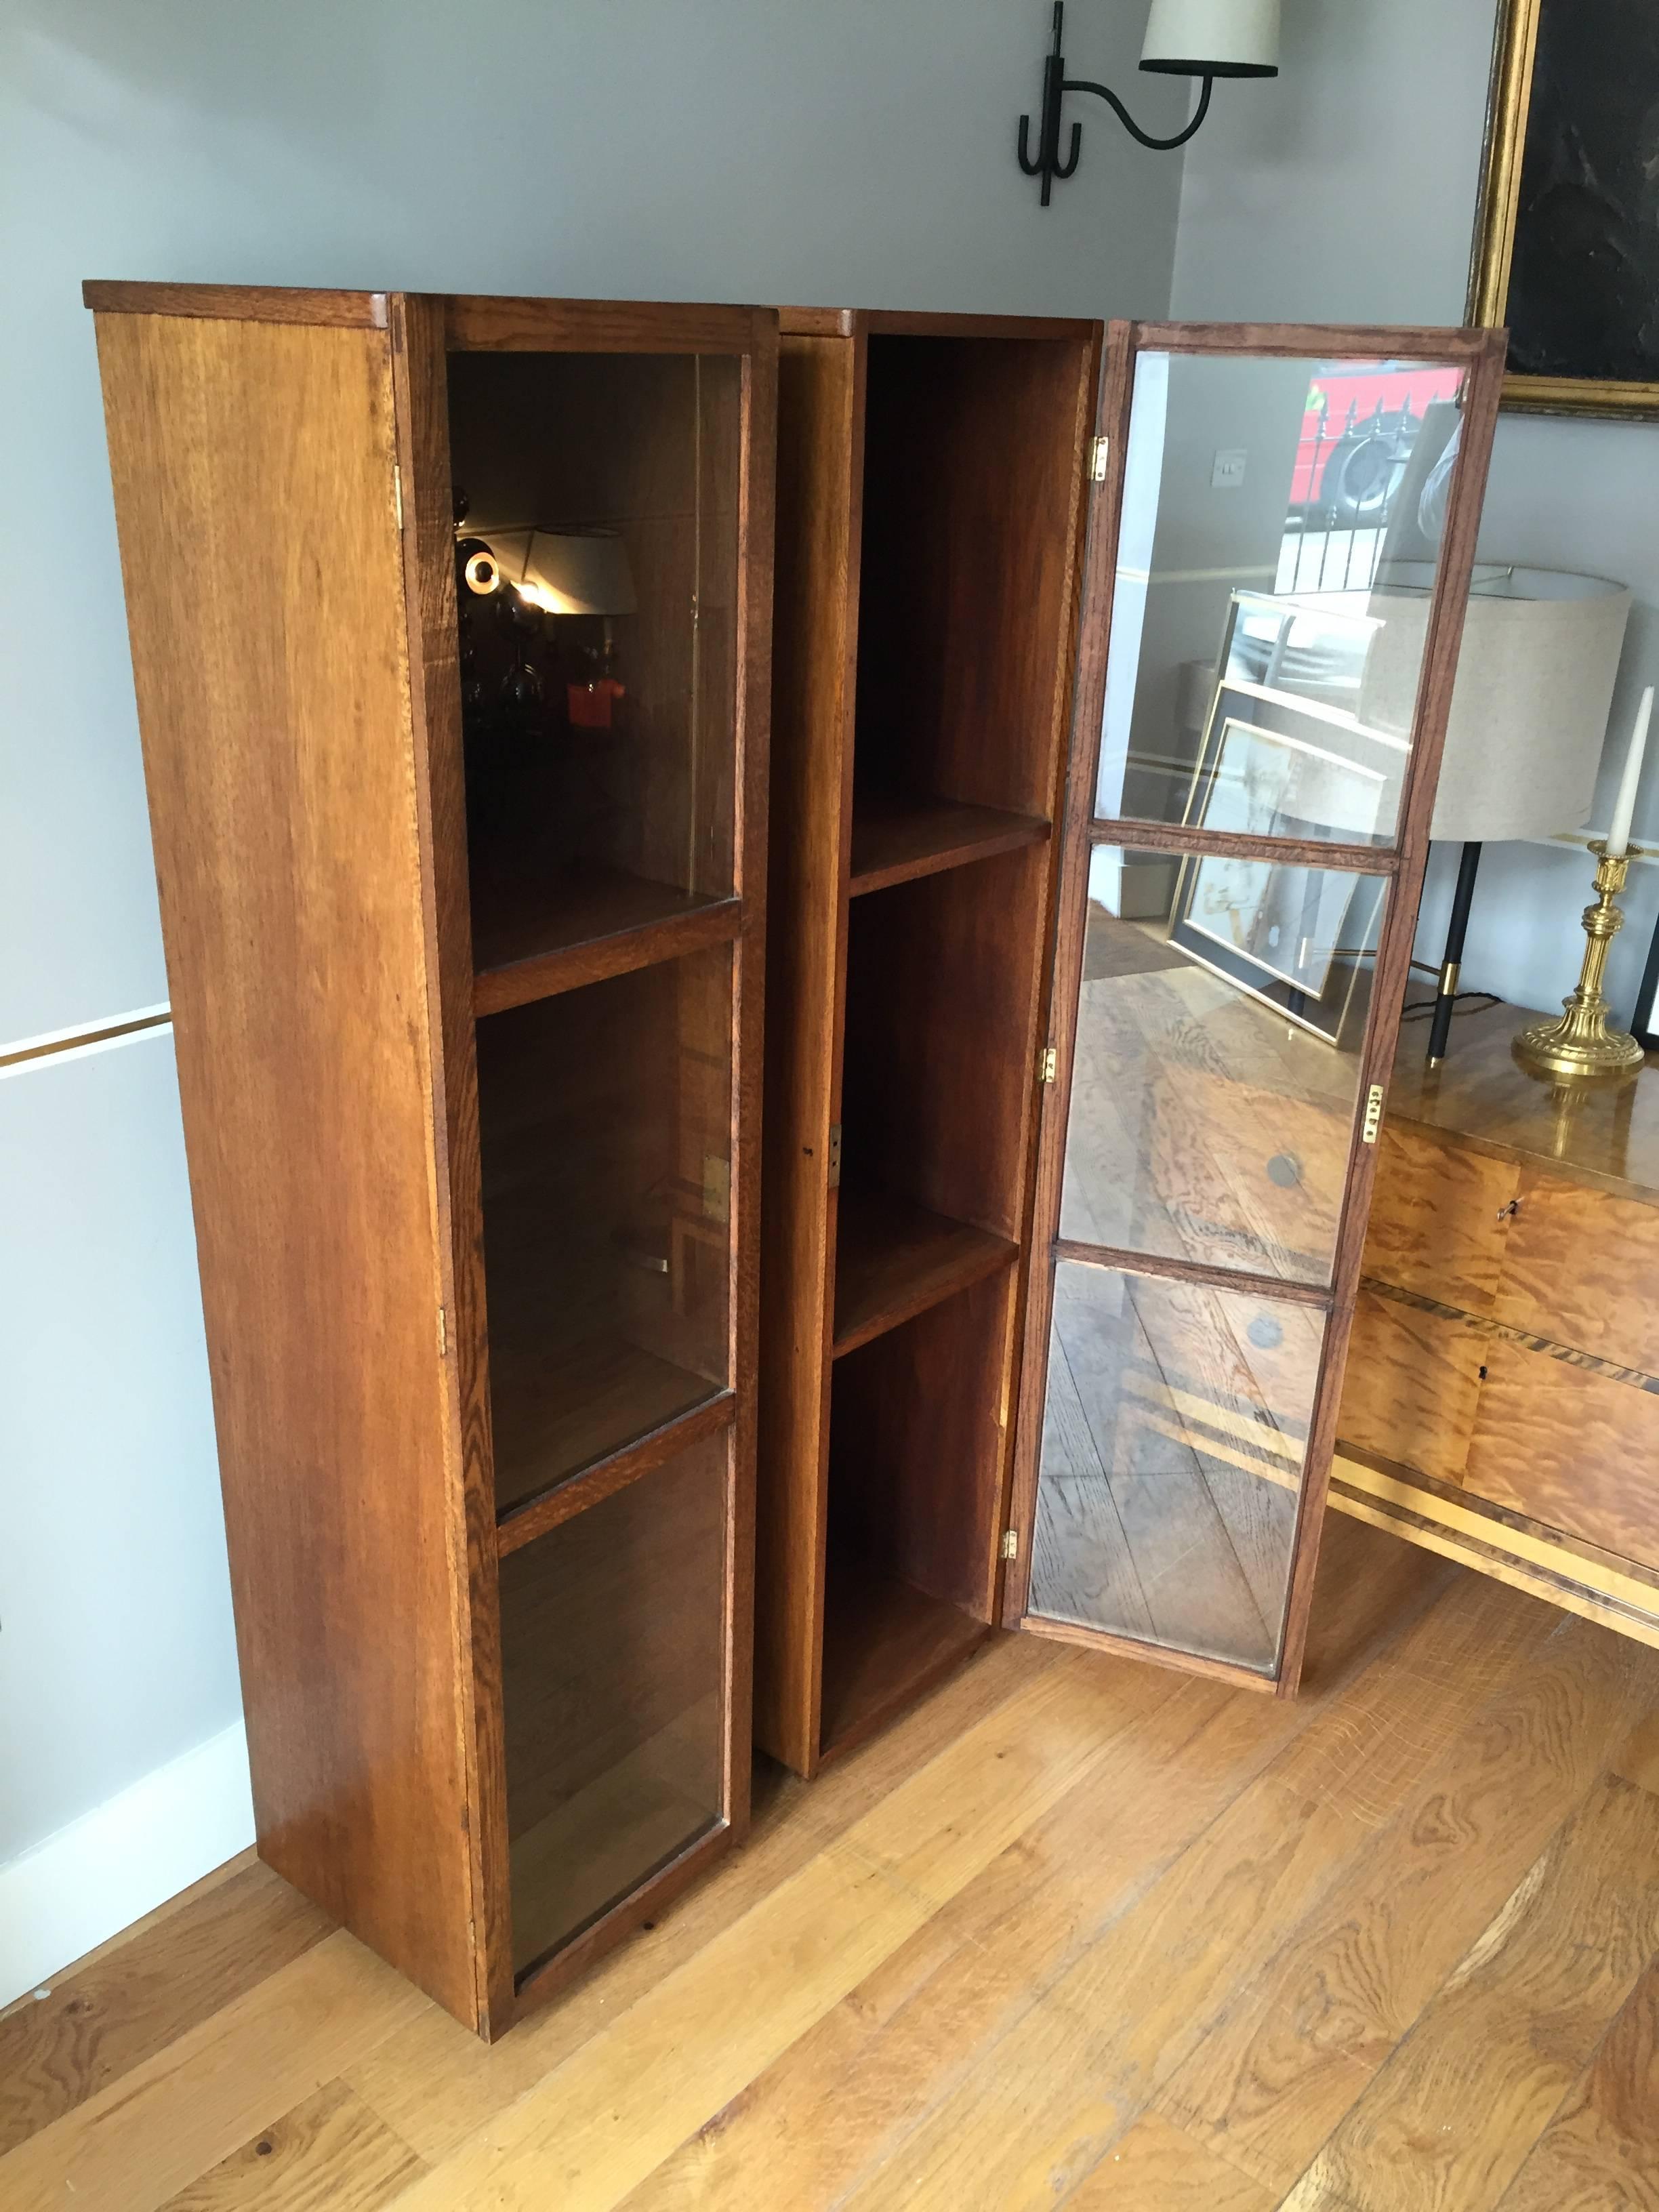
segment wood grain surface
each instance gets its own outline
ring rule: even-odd
[[[605,354],[629,352],[739,355],[775,341],[776,319],[770,310],[738,306],[456,294],[441,299],[446,338],[450,351],[572,351]]]
[[[1534,1164],[1553,1176],[1621,1196],[1641,1195],[1659,1204],[1659,1079],[1650,1063],[1630,1082],[1555,1085],[1533,1079],[1516,1064],[1511,1050],[1514,1036],[1538,1015],[1529,1010],[1500,1004],[1456,1016],[1449,1054],[1437,1070],[1425,1067],[1419,1024],[1403,1025],[1389,1090],[1389,1119],[1447,1133],[1491,1157]],[[1586,854],[1584,885],[1589,891],[1593,868]]]
[[[163,1917],[130,1935],[108,1958],[95,1958],[70,1978],[20,2002],[0,2017],[0,2154],[81,2104],[321,1942],[333,1929],[328,1916],[265,1866],[256,1861],[175,1902]]]
[[[470,1697],[455,1664],[471,1638],[465,1534],[452,1469],[452,1402],[439,1334],[447,1271],[440,1201],[433,993],[418,827],[390,342],[385,331],[118,313],[100,318],[98,337],[176,1038],[261,1854],[465,2020],[478,2016],[471,1926],[478,1905],[468,1831]],[[280,618],[297,578],[328,578],[305,623]]]
[[[834,1355],[838,1357],[917,1315],[955,1291],[1016,1262],[1018,1249],[1008,1241],[939,1215],[885,1192],[850,1184],[842,1188],[837,1210]]]
[[[1491,1341],[1463,1320],[1388,1297],[1362,1286],[1356,1305],[1352,1347],[1344,1384],[1338,1432],[1341,1442],[1454,1484],[1463,1481]]]
[[[1493,1310],[1498,1320],[1628,1367],[1659,1373],[1659,1206],[1577,1186],[1529,1165],[1520,1173],[1517,1210],[1508,1229],[1501,1285]]]
[[[388,321],[388,297],[386,293],[283,287],[249,287],[88,280],[82,287],[86,307],[106,314],[168,315],[206,320],[242,319],[312,326],[385,329]]]
[[[1620,2212],[1655,2212],[1659,2206],[1659,1966],[1650,1962],[1591,2059],[1527,2156],[1504,2200],[1505,2212],[1599,2212],[1599,2209],[1618,2207]]]
[[[1566,1528],[1594,1543],[1651,1567],[1659,1565],[1659,1394],[1498,1340],[1486,1347],[1486,1369],[1463,1479],[1467,1489],[1552,1527]]]
[[[1050,823],[1005,811],[944,799],[913,800],[873,792],[860,798],[853,823],[849,894],[859,896],[919,877],[1048,840]]]
[[[1487,1156],[1391,1116],[1379,1135],[1377,1173],[1365,1247],[1364,1273],[1480,1316],[1492,1312],[1505,1263],[1519,1175],[1516,1164]]]
[[[167,2013],[167,1920],[94,1963],[116,2070],[0,2158],[0,2201],[23,2212],[72,2203],[109,2211],[433,2208],[827,2212],[841,2205],[955,2212],[1119,2206],[1131,2212],[1265,2212],[1285,2204],[1413,2212],[1641,2212],[1652,2203],[1655,2027],[1659,1658],[1344,1520],[1328,1530],[1302,1699],[1277,1703],[1024,1638],[999,1639],[927,1700],[807,1788],[769,1769],[752,1841],[559,2003],[488,2050],[338,1935],[283,1960],[186,2027]],[[269,1907],[244,1889],[222,1929],[233,1953],[238,1909],[256,1962]],[[123,1947],[146,1961],[127,1981]]]
[[[424,2171],[422,2160],[340,2081],[328,2083],[164,2203],[165,2212],[374,2212],[391,2203]]]
[[[447,370],[441,305],[427,297],[394,295],[390,316],[399,466],[404,492],[404,577],[409,641],[416,818],[422,850],[422,908],[428,943],[428,1015],[442,1042],[434,1069],[434,1141],[443,1166],[436,1188],[449,1421],[447,1474],[457,1505],[471,1629],[459,1682],[471,1714],[464,1741],[473,1814],[466,1827],[477,1897],[475,1967],[480,2027],[499,2033],[513,2017],[505,1783],[500,1709],[500,1652],[495,1536],[495,1503],[484,1279],[470,881],[453,550],[453,501],[448,431]]]
[[[787,337],[780,343],[770,928],[769,945],[762,1332],[757,1498],[756,1741],[799,1773],[814,1771],[818,1751],[830,1364],[837,1198],[829,1169],[830,1128],[840,1120],[854,737],[863,435],[864,350],[836,336]]]

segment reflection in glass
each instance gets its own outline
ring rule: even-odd
[[[503,1702],[515,1970],[520,1971],[569,1938],[723,1817],[723,1672],[726,1443],[720,1438],[695,1447],[502,1559],[500,1572]]]
[[[735,357],[458,352],[449,359],[449,429],[457,506],[456,580],[475,961],[483,969],[663,917],[732,891],[741,368]]]
[[[723,946],[485,1018],[477,1030],[492,1420],[497,1506],[501,1510],[557,1484],[582,1467],[715,1394],[727,1381],[731,1118],[731,952]]]
[[[1322,1311],[1232,1291],[1061,1261],[1057,1267],[1029,1604],[1033,1613],[1272,1673],[1277,1663],[1293,1547],[1297,1504],[1326,1322]]]
[[[1382,878],[1283,863],[1097,848],[1091,860],[1060,1211],[1060,1235],[1078,1242],[1324,1285],[1330,1279],[1359,1082],[1359,1057],[1382,906]]]
[[[1394,838],[1422,653],[1425,608],[1432,588],[1460,425],[1461,368],[1419,362],[1288,360],[1146,354],[1139,356],[1127,451],[1096,815],[1242,829],[1328,841],[1388,843]],[[1386,653],[1388,714],[1373,714],[1380,690],[1367,672]]]

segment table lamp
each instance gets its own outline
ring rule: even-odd
[[[1591,803],[1631,600],[1627,588],[1602,578],[1535,568],[1482,565],[1470,590],[1431,830],[1431,840],[1459,842],[1462,848],[1430,1030],[1427,1064],[1437,1066],[1445,1054],[1482,842],[1547,837],[1584,823]],[[1369,651],[1361,690],[1359,720],[1376,728],[1409,732],[1422,665],[1433,571],[1429,563],[1391,563],[1370,595],[1367,611],[1382,619]]]

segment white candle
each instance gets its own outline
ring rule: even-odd
[[[1655,696],[1654,686],[1649,685],[1644,691],[1627,753],[1605,848],[1607,857],[1620,857],[1626,854],[1646,746],[1650,720]]]

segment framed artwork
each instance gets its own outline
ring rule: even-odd
[[[1504,404],[1538,411],[1659,420],[1659,10],[1648,0],[1501,0],[1468,314],[1471,323],[1511,331]]]
[[[1645,1051],[1659,1051],[1659,920],[1656,920],[1638,993],[1631,1030]]]
[[[1169,941],[1208,968],[1334,1044],[1352,1030],[1357,983],[1369,968],[1380,918],[1380,878],[1303,863],[1206,854],[1183,861],[1174,902]],[[1369,842],[1389,833],[1399,770],[1353,720],[1246,684],[1219,684],[1184,817],[1189,825],[1257,836],[1348,844]]]

